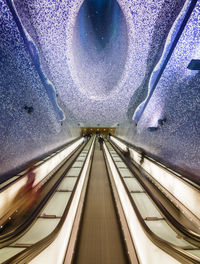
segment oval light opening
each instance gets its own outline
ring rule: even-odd
[[[85,0],[82,5],[77,16],[73,34],[73,59],[74,65],[73,69],[79,89],[89,97],[95,99],[102,99],[107,98],[108,95],[116,89],[125,67],[128,45],[128,39],[126,22],[125,17],[117,1],[115,0]]]

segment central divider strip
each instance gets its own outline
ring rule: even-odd
[[[99,149],[97,141],[96,143],[88,188],[85,200],[82,219],[81,221],[80,230],[77,242],[77,246],[75,252],[75,257],[72,263],[91,263],[100,264],[121,263],[119,264],[129,263],[127,255],[125,251],[124,240],[121,235],[120,230],[120,226],[118,221],[113,199],[111,189],[105,164],[103,157],[103,152]]]

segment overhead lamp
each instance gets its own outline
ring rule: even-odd
[[[157,128],[159,127],[148,127],[147,130],[151,132],[153,132],[159,129]]]
[[[157,130],[162,127],[167,120],[168,119],[164,118],[162,119],[158,119],[158,125],[155,127],[148,127],[147,130],[151,132],[153,132]]]
[[[187,67],[188,69],[193,70],[200,70],[200,60],[196,59],[192,59]]]
[[[163,126],[167,119],[165,118],[161,119],[159,119],[158,122],[158,127],[159,127]]]
[[[32,114],[34,112],[34,108],[31,106],[29,106],[25,105],[24,108],[27,112],[28,114]]]

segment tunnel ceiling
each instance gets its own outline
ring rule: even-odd
[[[131,120],[140,103],[144,101],[148,91],[151,75],[164,52],[164,48],[169,34],[176,34],[186,11],[191,1],[176,0],[142,1],[104,0],[66,1],[54,0],[50,1],[8,0],[1,2],[2,17],[1,42],[4,66],[1,72],[5,76],[9,76],[8,80],[4,80],[3,87],[12,97],[12,90],[16,90],[15,101],[11,107],[29,104],[39,111],[45,112],[45,117],[58,126],[61,119],[65,119],[83,125],[114,125]],[[189,57],[186,63],[189,63]]]

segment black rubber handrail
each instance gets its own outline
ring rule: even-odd
[[[120,230],[121,239],[124,240],[123,246],[126,253],[129,251],[127,243],[125,238],[124,237],[124,231],[122,227],[122,225],[120,219],[119,213],[117,207],[117,205],[115,199],[114,191],[112,186],[111,177],[112,176],[108,176],[109,180],[111,191],[113,198],[115,208],[118,221],[119,226],[121,227]],[[131,238],[131,240],[135,254],[134,264],[139,264],[139,260],[136,249],[135,248],[134,242],[131,235],[129,227],[127,221],[126,222],[129,234]],[[106,156],[105,151],[103,148],[104,158],[104,159],[106,166],[106,168],[108,175],[111,175],[112,171],[110,174],[108,166],[109,163]],[[128,263],[132,263],[128,252]],[[114,182],[114,184],[116,189],[116,193],[117,191],[117,187]],[[120,201],[120,196],[119,199]],[[125,215],[124,216],[126,219]]]
[[[188,184],[192,186],[192,188],[197,189],[199,192],[200,190],[200,181],[197,179],[191,179],[189,175],[182,175],[178,172],[177,172],[173,169],[169,168],[165,165],[159,161],[154,158],[147,155],[146,155],[144,150],[140,148],[138,148],[132,144],[116,136],[111,136],[117,139],[119,141],[123,143],[128,147],[134,149],[137,153],[141,155],[142,153],[143,157],[144,157],[158,166],[163,169],[169,172],[170,173],[172,173],[177,177],[184,181]]]

